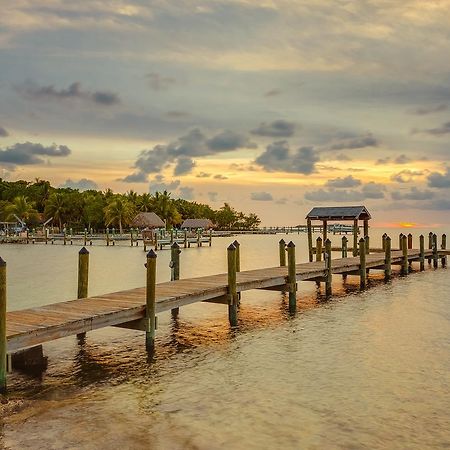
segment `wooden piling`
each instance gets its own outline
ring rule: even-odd
[[[433,267],[436,269],[438,266],[438,244],[437,235],[435,234],[433,234],[432,239],[433,257]]]
[[[184,248],[187,248],[188,246],[187,230],[185,228],[184,233]]]
[[[87,230],[85,227],[84,232],[84,246],[88,245],[87,244]]]
[[[180,255],[181,251],[179,246],[177,242],[174,242],[171,247],[171,281],[178,280],[180,279]],[[171,309],[171,313],[174,318],[178,317],[179,311],[179,307]]]
[[[365,250],[366,254],[370,254],[370,240],[369,235],[365,235]]]
[[[358,254],[358,221],[359,220],[355,219],[353,225],[353,256],[357,256]]]
[[[369,235],[369,223],[368,219],[364,219],[363,224],[363,231],[364,237],[370,236]]]
[[[236,269],[236,248],[234,244],[230,244],[227,249],[227,255],[228,277],[228,312],[229,322],[232,327],[236,327],[238,323],[237,316],[238,299],[237,292]]]
[[[309,262],[313,262],[313,243],[312,232],[311,219],[308,218],[307,221],[307,230],[308,248]]]
[[[423,235],[420,235],[419,240],[420,254],[419,258],[420,266],[420,271],[423,271],[425,268],[425,240]]]
[[[324,245],[327,238],[327,230],[328,232],[327,226],[328,228],[327,222],[325,219],[323,222],[323,241]]]
[[[67,243],[67,233],[65,228],[64,227],[63,234],[63,245],[66,245]]]
[[[289,298],[289,312],[294,313],[296,309],[296,294],[297,290],[296,273],[296,264],[295,245],[291,240],[287,245],[288,269]]]
[[[386,241],[387,235],[385,232],[382,236],[382,250],[385,251]]]
[[[326,275],[326,279],[325,288],[326,296],[330,296],[332,293],[332,259],[331,242],[328,238],[325,242],[325,257]]]
[[[240,244],[236,239],[233,243],[236,249],[236,272],[240,272]]]
[[[433,233],[431,232],[429,232],[428,237],[428,249],[432,250],[433,248]],[[430,258],[428,258],[428,264],[431,264],[432,259]]]
[[[286,266],[286,244],[283,238],[279,242],[279,255],[280,267],[282,267]]]
[[[211,248],[212,244],[212,229],[210,229],[209,232],[209,245]]]
[[[106,228],[106,245],[109,246],[110,244],[109,229],[110,228]]]
[[[342,239],[342,258],[347,258],[348,254],[348,238],[345,236],[343,236]]]
[[[409,233],[407,237],[407,248],[409,249],[413,249],[413,237],[411,233]]]
[[[390,279],[392,275],[391,254],[391,239],[387,234],[384,241],[385,243],[385,255],[384,268],[385,280],[389,280]]]
[[[446,250],[446,234],[443,234],[441,240],[441,248],[442,250]],[[447,258],[444,254],[441,259],[441,263],[442,267],[446,267],[447,262]]]
[[[78,272],[78,299],[83,298],[88,298],[88,288],[89,266],[89,251],[84,247],[79,251]]]
[[[365,240],[366,239],[362,238],[359,241],[359,245],[360,267],[360,288],[363,289],[365,288],[367,281],[366,260],[365,244]]]
[[[316,261],[322,261],[322,238],[319,236],[316,241]]]
[[[151,353],[153,353],[155,348],[156,322],[156,261],[157,255],[152,249],[147,253],[146,288],[146,350]]]
[[[6,309],[7,303],[6,280],[6,263],[0,256],[0,394],[6,394],[7,384],[7,349],[6,326]]]
[[[399,236],[399,250],[402,250],[403,246],[402,248],[403,242],[403,235],[404,237],[403,233],[400,233]]]
[[[401,242],[402,258],[401,267],[401,271],[402,275],[407,275],[409,271],[408,256],[408,248],[407,237],[406,235],[402,235]]]

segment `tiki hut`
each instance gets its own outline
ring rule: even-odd
[[[181,229],[186,229],[190,230],[197,229],[202,229],[206,230],[212,228],[214,225],[211,220],[203,218],[203,219],[185,219],[181,226]]]
[[[165,223],[156,213],[152,212],[141,212],[134,218],[131,224],[134,227],[152,229],[165,227]]]

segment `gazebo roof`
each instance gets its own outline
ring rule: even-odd
[[[346,206],[344,207],[315,207],[310,211],[306,217],[307,219],[316,220],[353,220],[357,219],[366,220],[372,219],[370,214],[365,206]]]
[[[150,228],[156,228],[165,227],[165,223],[156,213],[152,212],[141,212],[134,218],[132,222],[132,226],[143,228],[145,227]]]
[[[214,225],[210,219],[201,218],[203,219],[187,219],[182,223],[181,228],[201,228],[205,229],[210,228]]]

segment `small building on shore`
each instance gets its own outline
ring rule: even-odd
[[[131,224],[134,228],[135,227],[142,229],[146,228],[149,229],[161,228],[165,227],[165,223],[156,213],[152,212],[142,212],[137,214],[133,220]]]
[[[181,226],[181,229],[193,230],[200,229],[207,230],[214,227],[214,226],[213,222],[209,219],[202,218],[202,219],[185,219]]]

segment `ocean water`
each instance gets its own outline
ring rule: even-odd
[[[143,334],[135,331],[110,328],[89,332],[83,345],[70,337],[43,345],[49,360],[48,370],[40,374],[12,373],[8,380],[12,397],[26,399],[28,406],[18,413],[0,420],[0,448],[15,449],[53,448],[58,449],[223,449],[361,449],[450,449],[450,283],[448,269],[427,267],[427,271],[402,277],[396,273],[392,281],[385,284],[380,273],[371,272],[369,289],[359,292],[359,278],[350,276],[345,283],[339,275],[333,278],[333,297],[326,301],[314,282],[301,282],[297,296],[298,310],[295,316],[288,314],[287,299],[280,292],[254,291],[243,293],[237,329],[230,329],[225,305],[199,304],[181,308],[177,321],[166,314],[160,316],[156,352],[150,360],[145,351]],[[75,298],[78,246],[42,245],[0,246],[0,254],[8,263],[8,309],[12,310]],[[141,247],[131,248],[125,244],[115,247],[91,246],[90,294],[98,294],[144,285],[145,254]],[[296,242],[298,261],[306,261],[306,235],[240,236],[242,270],[278,264],[278,240],[282,237]],[[234,238],[215,238],[212,247],[190,248],[181,253],[181,278],[225,271],[227,246]],[[160,251],[158,255],[158,277],[160,281],[169,280],[170,251]],[[372,229],[371,244],[375,246],[384,230]],[[399,230],[390,230],[394,243]],[[340,236],[331,236],[335,245]]]

